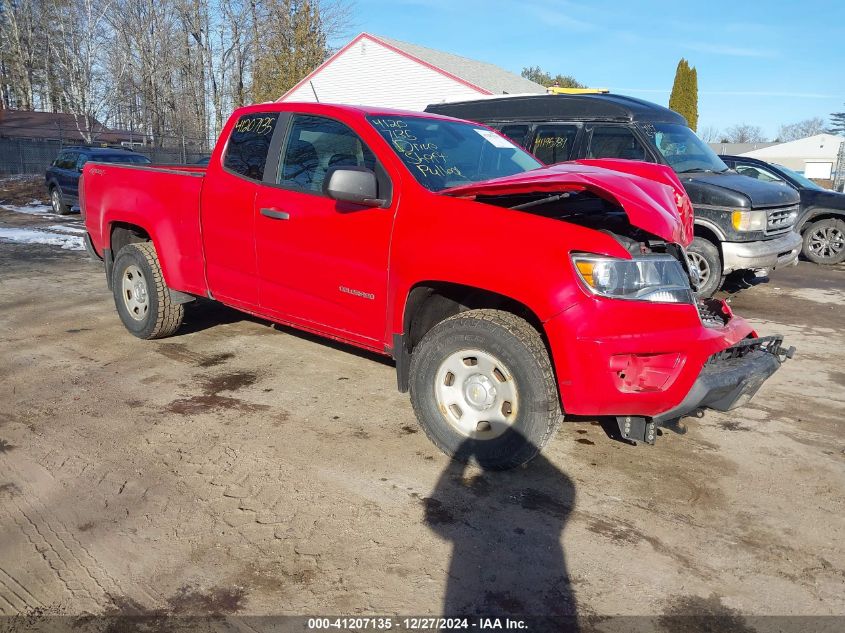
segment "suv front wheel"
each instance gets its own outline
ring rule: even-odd
[[[449,456],[463,462],[475,463],[486,469],[497,470],[512,468],[529,461],[543,448],[562,419],[555,376],[544,344],[538,331],[527,322],[511,313],[497,310],[482,309],[463,312],[442,321],[426,333],[413,352],[410,369],[410,388],[412,404],[421,426],[433,443]]]
[[[837,264],[845,261],[845,221],[834,218],[828,218],[813,223],[803,232],[803,253],[809,260],[819,264]]]
[[[697,235],[687,249],[687,255],[690,267],[695,268],[698,272],[699,281],[694,289],[698,295],[705,298],[713,295],[721,286],[723,278],[722,273],[722,263],[718,248],[708,240]]]
[[[60,215],[66,215],[71,213],[71,209],[70,205],[64,204],[62,193],[59,187],[57,185],[51,188],[50,195],[51,206],[54,213]]]

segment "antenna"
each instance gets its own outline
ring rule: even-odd
[[[313,83],[313,80],[309,80],[309,85],[311,86],[315,99],[317,103],[320,103],[320,101]]]

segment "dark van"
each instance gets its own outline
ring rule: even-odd
[[[695,211],[695,239],[687,250],[690,261],[698,268],[700,279],[698,290],[701,295],[710,296],[720,288],[727,274],[737,271],[768,271],[797,262],[802,240],[793,227],[800,207],[797,191],[783,185],[752,180],[734,172],[689,128],[681,115],[653,103],[625,96],[608,94],[538,95],[488,98],[478,100],[428,105],[425,111],[483,123],[496,129],[533,153],[546,164],[585,158],[621,158],[666,164],[675,170],[691,198]]]

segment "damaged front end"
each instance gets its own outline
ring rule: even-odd
[[[743,405],[795,350],[784,347],[780,336],[759,338],[747,322],[734,316],[726,301],[699,297],[692,289],[698,286],[697,269],[689,265],[685,249],[693,240],[693,212],[688,198],[676,176],[660,166],[624,161],[593,161],[577,164],[561,165],[516,176],[462,186],[441,193],[583,227],[612,238],[629,256],[596,245],[591,253],[588,238],[567,246],[575,278],[591,300],[581,301],[543,324],[555,355],[561,399],[568,414],[616,419],[622,440],[654,444],[659,426],[678,429],[677,420],[707,408],[725,412]]]
[[[705,409],[710,409],[723,412],[735,409],[748,403],[766,380],[787,360],[794,356],[795,350],[794,346],[784,347],[782,336],[748,338],[714,354],[708,359],[692,387],[682,402],[670,410],[650,418],[639,416],[617,416],[617,422],[621,436],[624,440],[654,444],[657,427],[664,426],[682,432],[677,423],[681,418],[695,414]]]

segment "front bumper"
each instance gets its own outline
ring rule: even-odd
[[[723,268],[724,274],[739,270],[773,269],[796,263],[802,244],[802,238],[797,232],[791,231],[782,236],[774,239],[746,242],[722,242]]]
[[[786,358],[791,358],[794,353],[794,348],[782,349],[782,336],[771,337],[746,339],[716,354],[707,362],[687,395],[679,405],[665,412],[653,417],[653,422],[659,424],[672,421],[704,408],[720,411],[728,411],[743,405],[753,397],[760,387],[779,367]]]

